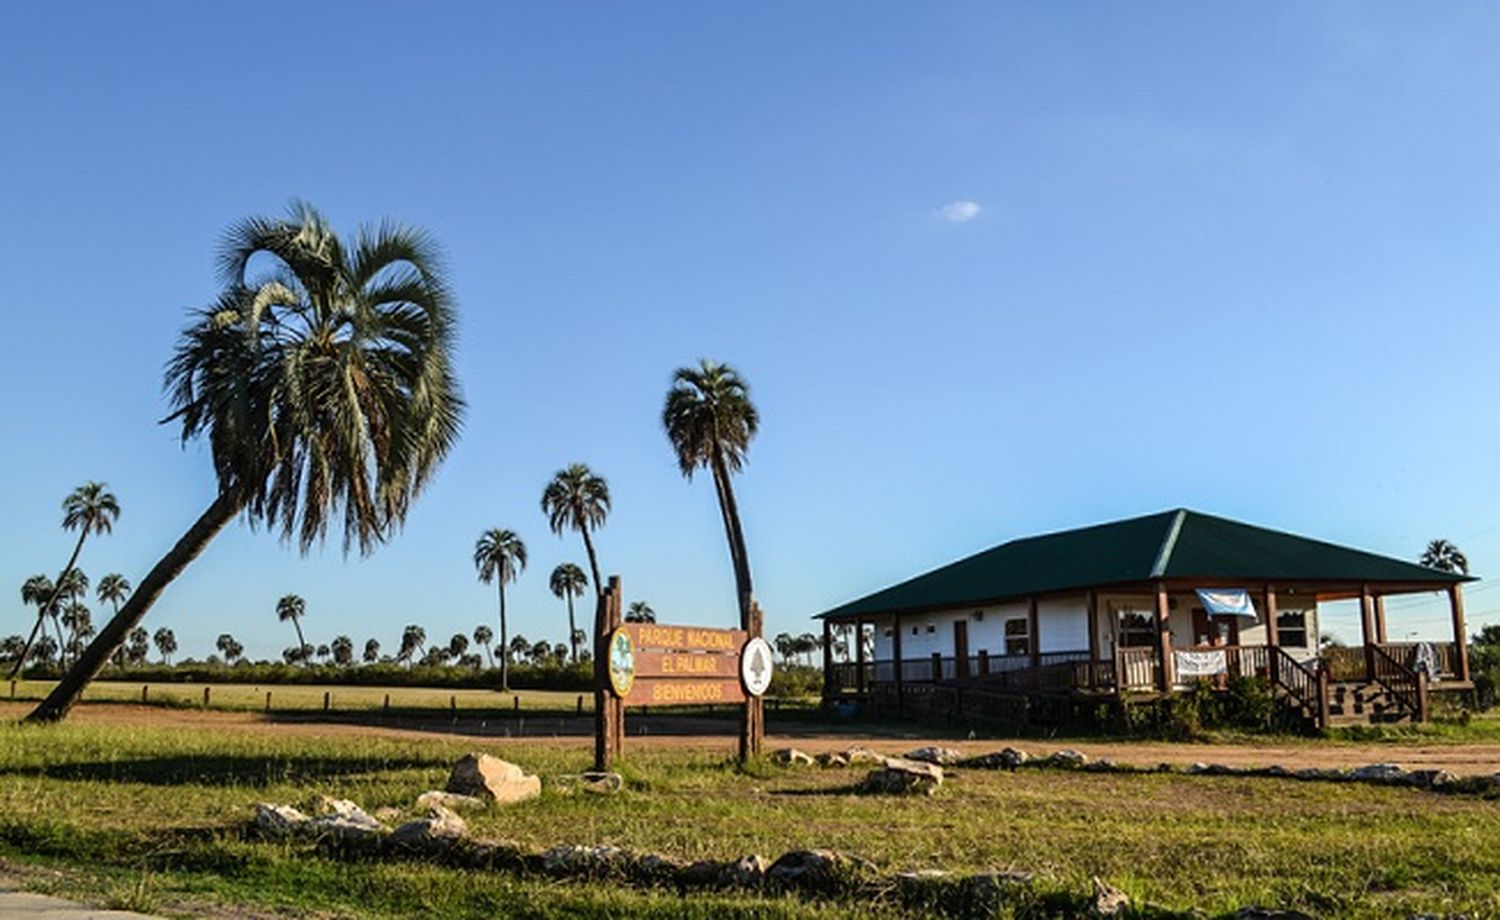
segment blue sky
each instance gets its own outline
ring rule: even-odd
[[[346,231],[386,216],[426,227],[444,246],[462,313],[460,371],[470,406],[464,437],[398,539],[369,559],[343,558],[337,544],[303,558],[268,534],[235,524],[166,593],[146,625],[173,627],[186,653],[199,655],[226,629],[261,656],[293,641],[273,610],[282,592],[306,596],[310,637],[395,640],[408,621],[441,638],[495,618],[493,590],[476,582],[469,553],[483,528],[511,526],[529,542],[533,561],[513,591],[514,630],[561,640],[564,614],[544,584],[555,563],[583,558],[576,537],[554,538],[537,508],[541,488],[555,468],[582,459],[610,478],[616,509],[599,540],[603,566],[668,621],[731,622],[733,584],[711,487],[679,476],[657,421],[671,369],[706,355],[736,364],[750,380],[764,421],[739,487],[759,594],[772,632],[810,630],[813,612],[1011,537],[1183,505],[1410,558],[1435,535],[1457,540],[1482,576],[1499,556],[1500,437],[1488,419],[1497,389],[1500,122],[1491,117],[1500,70],[1493,48],[1500,10],[1488,4],[722,4],[621,4],[10,4],[1,9],[0,250],[6,388],[0,394],[0,586],[60,567],[72,543],[58,528],[60,499],[85,478],[108,480],[125,508],[115,534],[88,546],[83,568],[139,578],[212,498],[208,457],[161,425],[160,370],[188,310],[215,296],[214,245],[229,222],[306,197]],[[1441,611],[1393,609],[1392,631],[1444,635]],[[12,587],[0,599],[0,634],[24,630],[26,614]],[[1471,620],[1500,623],[1500,593],[1471,590]]]

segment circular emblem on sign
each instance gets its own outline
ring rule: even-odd
[[[636,667],[634,655],[633,641],[628,633],[622,629],[616,629],[611,635],[608,647],[608,670],[611,686],[617,696],[624,697],[628,695],[634,683]]]
[[[747,693],[755,697],[762,696],[769,687],[773,672],[773,659],[771,646],[762,638],[756,637],[749,640],[742,649],[740,660],[740,667],[742,682]]]

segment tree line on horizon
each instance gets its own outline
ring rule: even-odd
[[[343,549],[367,555],[392,536],[457,440],[466,406],[452,368],[456,339],[455,308],[434,241],[422,230],[389,223],[362,228],[347,245],[313,206],[297,202],[285,218],[248,217],[229,228],[218,256],[222,290],[211,305],[192,312],[163,375],[170,411],[163,423],[178,425],[183,444],[203,438],[209,446],[218,487],[214,499],[171,549],[133,587],[122,578],[114,613],[101,629],[75,630],[73,652],[59,683],[26,721],[61,721],[104,667],[135,655],[141,622],[167,587],[236,516],[264,525],[304,554],[325,541],[331,524],[342,521]],[[699,469],[709,470],[725,525],[742,629],[749,625],[753,595],[748,552],[730,477],[741,470],[760,421],[745,381],[735,368],[705,359],[674,371],[660,419],[681,472],[689,481]],[[63,527],[80,534],[67,561],[51,584],[35,583],[25,597],[38,608],[32,635],[17,648],[16,673],[35,650],[43,622],[82,601],[75,569],[88,536],[110,533],[121,509],[104,483],[89,482],[65,499]],[[542,509],[554,534],[575,529],[582,538],[597,597],[605,590],[592,536],[610,513],[608,483],[579,462],[560,470],[542,493]],[[510,652],[504,589],[526,568],[526,547],[514,530],[487,529],[475,544],[473,559],[480,581],[498,585],[501,687],[508,688]],[[569,611],[569,653],[575,662],[581,657],[572,602],[588,588],[581,569],[548,580]],[[164,660],[176,652],[175,635],[158,630]],[[307,649],[298,614],[287,616],[298,628],[297,657]],[[643,601],[631,615],[655,617]],[[251,272],[268,261],[275,266],[266,274]]]

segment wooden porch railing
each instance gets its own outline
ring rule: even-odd
[[[1390,697],[1397,701],[1416,721],[1425,723],[1428,719],[1428,675],[1424,672],[1416,672],[1407,667],[1380,646],[1372,646],[1370,650],[1373,656],[1374,678],[1386,691]]]
[[[1126,647],[1117,649],[1115,660],[1115,676],[1119,691],[1150,691],[1157,689],[1158,660],[1154,649],[1147,647]]]
[[[1453,642],[1402,642],[1383,644],[1379,647],[1405,667],[1415,671],[1419,649],[1423,645],[1430,646],[1434,653],[1436,667],[1434,677],[1450,679],[1456,678],[1458,649],[1457,644]]]
[[[1325,728],[1329,720],[1329,703],[1326,673],[1315,672],[1300,662],[1283,648],[1273,647],[1267,655],[1269,678],[1273,686],[1282,688],[1295,703],[1314,719],[1318,728]]]

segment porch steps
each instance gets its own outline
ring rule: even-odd
[[[1391,724],[1412,720],[1414,714],[1407,710],[1378,683],[1358,681],[1332,683],[1329,687],[1329,703],[1330,725],[1373,724]]]

